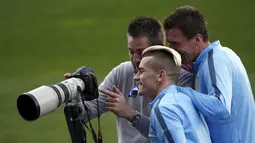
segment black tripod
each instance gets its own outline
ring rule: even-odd
[[[66,104],[64,108],[64,112],[66,119],[67,124],[72,141],[72,143],[86,143],[86,132],[82,122],[81,122],[79,117],[82,110],[77,104]]]
[[[77,104],[81,103],[85,110],[86,110],[88,119],[90,119],[90,117],[88,109],[84,102],[86,101],[90,101],[96,98],[97,104],[98,124],[99,128],[98,133],[98,138],[93,128],[92,127],[90,120],[88,120],[90,126],[90,130],[89,130],[92,134],[93,139],[95,143],[102,143],[102,137],[100,125],[100,119],[99,108],[98,99],[99,95],[98,91],[96,78],[94,74],[92,73],[86,74],[88,73],[86,68],[82,68],[80,72],[80,76],[79,74],[75,76],[75,73],[73,77],[77,77],[82,79],[85,85],[85,91],[82,91],[80,87],[78,86],[77,85],[77,90],[79,95],[77,99],[73,99],[73,102],[68,102],[70,103],[65,104],[64,111],[66,119],[67,124],[72,141],[72,143],[87,143],[86,136],[86,132],[84,126],[85,125],[88,129],[88,126],[82,120],[80,116],[80,115],[83,111],[83,109]]]

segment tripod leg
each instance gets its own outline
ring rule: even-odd
[[[64,107],[64,111],[66,119],[67,124],[72,141],[72,143],[86,143],[86,132],[82,123],[80,122],[79,117],[80,112],[79,111],[79,107],[75,105],[67,105]]]

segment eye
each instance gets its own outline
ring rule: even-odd
[[[141,75],[143,71],[142,70],[138,68],[137,70],[137,74],[140,75]]]
[[[142,70],[139,70],[140,75],[141,74],[145,71],[141,69]]]
[[[129,53],[132,55],[135,53],[133,51],[129,49]]]

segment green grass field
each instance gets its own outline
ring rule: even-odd
[[[54,84],[64,79],[62,75],[66,72],[71,72],[83,65],[92,67],[96,73],[100,82],[106,74],[115,66],[123,61],[128,60],[128,54],[126,38],[126,31],[129,20],[139,15],[152,16],[162,21],[168,15],[177,7],[181,5],[192,5],[197,7],[204,12],[208,20],[211,41],[220,39],[222,44],[231,48],[239,54],[249,74],[251,81],[255,81],[254,57],[253,57],[255,50],[252,46],[255,30],[254,25],[255,19],[253,15],[255,11],[253,6],[255,2],[246,0],[236,2],[228,0],[222,1],[218,0],[202,1],[204,0],[190,1],[185,0],[179,1],[171,1],[167,0],[157,1],[150,0],[146,1],[124,0],[93,1],[83,0],[35,0],[1,0],[0,3],[0,72],[0,107],[1,111],[0,118],[0,143],[53,143],[57,142],[66,143],[71,143],[63,112],[63,106],[59,108],[54,112],[34,122],[26,122],[19,115],[16,108],[16,100],[19,94],[25,92],[42,85]],[[116,124],[115,116],[112,113],[108,113],[101,117],[104,143],[117,143]],[[90,133],[88,133],[88,142],[92,142]],[[96,129],[97,127],[95,120],[93,124]]]

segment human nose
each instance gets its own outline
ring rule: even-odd
[[[139,81],[139,71],[138,73],[136,73],[135,77],[134,75],[134,80],[137,81]]]
[[[135,52],[133,59],[134,57],[134,61],[137,63],[140,63],[141,59],[141,55],[140,55],[136,53]]]

